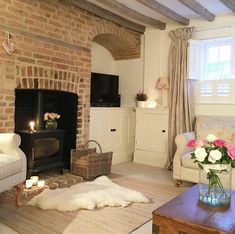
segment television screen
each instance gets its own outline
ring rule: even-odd
[[[119,90],[118,91],[119,85],[119,77],[116,75],[105,74],[97,73],[91,73],[91,106],[120,106],[120,100],[118,101],[120,98],[118,94]]]

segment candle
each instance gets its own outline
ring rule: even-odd
[[[37,185],[37,184],[39,177],[37,176],[32,176],[29,178],[33,181],[33,185]]]
[[[26,187],[27,189],[31,188],[33,184],[33,180],[32,179],[28,179],[27,181],[26,179]]]
[[[38,186],[39,188],[43,188],[45,185],[45,181],[43,180],[39,180],[38,182]]]
[[[34,121],[30,121],[29,124],[31,133],[32,132],[36,132],[35,128],[34,130],[35,124],[35,122]]]

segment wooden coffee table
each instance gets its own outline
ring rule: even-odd
[[[235,234],[235,191],[232,191],[231,200],[230,206],[224,207],[226,206],[215,207],[207,205],[201,202],[199,202],[198,185],[193,186],[193,187],[157,209],[153,211],[153,234],[174,234],[178,233],[185,234],[220,234],[231,233]]]

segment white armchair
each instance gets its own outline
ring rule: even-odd
[[[11,188],[14,186],[16,187],[16,205],[19,206],[21,205],[20,198],[23,191],[23,182],[25,181],[26,177],[26,170],[27,166],[26,161],[26,157],[22,150],[19,147],[21,140],[19,135],[14,133],[0,133],[0,192],[2,192]]]
[[[195,132],[190,132],[177,135],[175,142],[177,146],[177,150],[174,156],[173,165],[173,177],[176,181],[176,186],[179,186],[183,181],[187,181],[197,183],[199,182],[199,169],[197,163],[194,163],[194,160],[191,159],[192,148],[187,147],[187,142],[192,139],[204,139],[207,135],[211,133],[227,141],[231,141],[235,136],[235,117],[215,116],[198,116],[196,121]],[[232,170],[232,182],[231,187],[235,190],[235,167]]]

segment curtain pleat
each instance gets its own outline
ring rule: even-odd
[[[168,158],[166,168],[168,169],[172,169],[173,159],[175,151],[176,151],[175,138],[178,134],[185,132],[192,131],[194,122],[194,97],[193,93],[194,87],[194,82],[187,79],[187,71],[188,41],[191,37],[194,27],[189,27],[187,28],[182,28],[170,31],[169,35],[172,41],[169,54],[169,81],[170,85],[169,94],[169,117]]]

